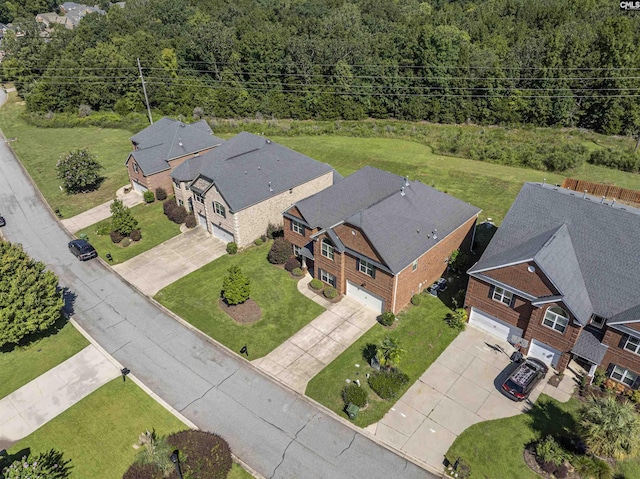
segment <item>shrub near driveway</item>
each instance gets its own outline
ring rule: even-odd
[[[390,332],[383,326],[377,323],[366,333],[310,381],[305,394],[346,418],[341,392],[346,383],[345,379],[360,379],[361,384],[369,393],[369,406],[360,412],[355,422],[358,426],[365,427],[380,420],[397,399],[386,401],[379,398],[370,388],[366,381],[366,372],[373,373],[372,369],[363,357],[363,350],[370,344],[378,345]],[[402,348],[406,350],[399,365],[399,369],[409,377],[409,382],[399,391],[398,398],[411,386],[448,346],[458,333],[449,327],[444,319],[450,310],[436,298],[426,295],[419,306],[411,306],[405,314],[401,315],[393,332],[393,336],[401,342]],[[359,369],[354,364],[360,364]]]
[[[200,330],[237,353],[246,343],[249,355],[248,359],[252,360],[266,355],[324,311],[322,307],[300,294],[297,288],[297,281],[291,278],[288,272],[269,263],[266,258],[273,241],[268,241],[263,245],[250,248],[233,256],[227,255],[223,256],[161,290],[155,297],[157,301]],[[223,280],[229,268],[234,265],[240,267],[245,275],[250,279],[252,287],[251,297],[259,306],[262,312],[261,320],[251,324],[240,324],[236,322],[221,309],[218,304]]]
[[[131,208],[131,213],[138,222],[142,237],[140,241],[131,243],[128,247],[124,248],[118,244],[114,244],[108,234],[100,236],[95,233],[102,225],[111,222],[110,218],[78,231],[77,236],[83,233],[88,235],[89,241],[96,249],[100,257],[106,260],[106,254],[110,253],[113,258],[112,264],[117,264],[125,261],[156,246],[180,233],[180,226],[172,222],[163,214],[162,203],[157,202],[150,204],[142,204]]]

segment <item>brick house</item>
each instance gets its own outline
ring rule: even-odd
[[[185,123],[165,117],[131,137],[133,149],[125,162],[131,183],[136,192],[142,193],[148,190],[155,191],[159,186],[170,194],[173,184],[170,174],[174,169],[188,159],[199,156],[219,145],[225,141],[212,135],[212,131],[205,120],[190,124]]]
[[[378,311],[399,312],[409,303],[413,294],[419,293],[436,281],[446,269],[449,256],[454,250],[471,246],[479,209],[421,183],[370,167],[365,167],[325,190],[297,203],[284,212],[285,238],[294,245],[294,252],[301,260],[312,276],[334,286],[340,294],[346,294]]]
[[[194,213],[200,225],[212,234],[225,242],[234,242],[241,246],[246,246],[265,233],[269,224],[282,225],[282,211],[288,209],[291,205],[332,185],[334,181],[341,178],[333,168],[260,136],[242,132],[214,149],[184,162],[171,173],[176,201]]]
[[[606,370],[608,376],[635,388],[640,382],[640,270],[637,266],[640,255],[640,210],[550,185],[527,183],[522,189],[482,257],[469,271],[470,277],[465,304],[469,312],[469,322],[504,339],[521,344],[530,356],[539,358],[562,372],[572,358],[592,376],[598,366]]]

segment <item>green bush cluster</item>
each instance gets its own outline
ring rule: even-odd
[[[460,331],[464,331],[466,329],[467,321],[467,314],[465,310],[460,308],[447,315],[446,320],[450,328]]]
[[[558,466],[564,463],[569,458],[566,452],[562,447],[550,434],[537,443],[535,447],[535,453],[539,462],[544,463],[550,462]]]
[[[114,112],[104,111],[94,111],[89,115],[81,117],[72,113],[60,112],[48,117],[44,114],[38,113],[32,113],[24,117],[29,124],[39,127],[46,128],[58,128],[95,127],[124,129],[136,133],[149,126],[149,121],[147,115],[136,113],[130,113],[124,116],[118,114]]]
[[[165,189],[160,187],[157,187],[155,191],[155,195],[156,199],[160,201],[165,201],[163,200],[167,199],[167,193]]]
[[[292,256],[286,261],[285,266],[285,270],[291,272],[295,269],[300,268],[301,264],[298,260],[298,259]]]
[[[236,243],[235,242],[231,242],[227,244],[226,248],[226,252],[231,255],[235,255],[237,253],[238,249],[238,247]]]
[[[293,248],[292,244],[288,241],[281,237],[277,237],[274,241],[268,254],[268,261],[273,264],[284,265],[287,261],[293,254]]]
[[[143,198],[146,204],[147,203],[151,203],[155,201],[155,196],[152,190],[145,190],[143,194]]]
[[[582,477],[586,478],[609,479],[613,478],[613,472],[611,466],[604,460],[593,456],[584,455],[578,456],[571,460],[571,463],[574,467],[577,473]]]
[[[411,299],[411,304],[415,306],[416,306],[420,305],[422,300],[422,296],[419,294],[414,294]]]
[[[123,235],[117,231],[112,231],[109,233],[112,243],[117,244],[121,242],[124,238],[124,235]]]
[[[395,322],[396,318],[395,314],[394,313],[390,311],[386,311],[380,316],[380,320],[379,320],[381,324],[387,327],[389,327]]]
[[[320,290],[323,288],[324,284],[323,282],[316,278],[315,278],[310,281],[310,287],[315,290]]]
[[[363,388],[352,382],[348,384],[343,388],[342,393],[342,398],[345,405],[352,403],[361,408],[366,406],[368,399],[368,395],[367,391]]]
[[[368,380],[369,385],[374,392],[383,399],[391,399],[396,397],[401,390],[409,381],[409,377],[404,373],[398,370],[383,370],[379,371],[376,371],[371,374]]]
[[[125,237],[120,243],[121,246],[126,248],[127,247],[131,245],[132,241],[130,237]]]
[[[292,275],[296,277],[302,277],[304,274],[303,270],[300,268],[294,268],[291,272]]]
[[[186,227],[191,229],[197,226],[197,221],[194,214],[190,212],[185,218],[185,222],[184,222]]]
[[[163,209],[164,213],[168,218],[170,220],[177,224],[181,224],[184,223],[189,213],[183,206],[177,204],[173,198],[169,198],[163,202]]]
[[[608,148],[592,151],[589,157],[588,162],[595,165],[599,165],[624,171],[631,172],[638,172],[640,169],[640,157],[631,151],[614,151]]]
[[[268,228],[267,226],[266,237],[269,239],[273,239],[284,236],[283,226],[281,225],[276,225],[269,223]]]
[[[99,236],[104,236],[109,235],[109,234],[112,230],[112,226],[110,221],[107,221],[99,223],[96,229],[96,234]]]
[[[139,229],[136,229],[132,230],[129,236],[129,238],[133,241],[140,241],[142,236],[141,237],[141,233]]]
[[[333,299],[337,297],[338,293],[336,289],[332,286],[328,286],[323,292],[324,296],[328,299]]]
[[[261,239],[263,238],[257,238],[254,242],[255,245],[258,246],[262,245],[265,242]]]

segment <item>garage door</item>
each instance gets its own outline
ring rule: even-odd
[[[347,289],[346,294],[355,299],[365,305],[380,313],[383,311],[384,304],[384,300],[378,296],[355,284],[347,280]]]
[[[146,192],[148,190],[146,187],[134,180],[132,182],[134,190],[137,192],[142,193]]]
[[[206,230],[207,226],[207,222],[206,217],[200,214],[198,214],[199,225],[204,227]]]
[[[534,339],[532,339],[528,354],[528,356],[539,359],[546,364],[556,368],[561,355],[560,351]]]
[[[500,320],[484,312],[472,307],[469,319],[469,324],[488,332],[497,337],[506,341],[510,341],[513,336],[522,337],[523,330],[506,322]]]
[[[226,243],[234,242],[234,238],[233,234],[216,225],[212,223],[212,232],[214,236],[223,241]]]

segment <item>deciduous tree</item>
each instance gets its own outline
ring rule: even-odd
[[[138,228],[138,221],[133,216],[130,209],[121,202],[123,201],[115,199],[110,207],[112,215],[112,225],[113,231],[116,231],[125,236],[129,235],[131,231]]]
[[[62,180],[65,192],[73,194],[93,189],[98,185],[101,179],[100,171],[103,167],[89,151],[85,149],[82,149],[69,152],[61,156],[56,166],[57,170],[57,177]]]

